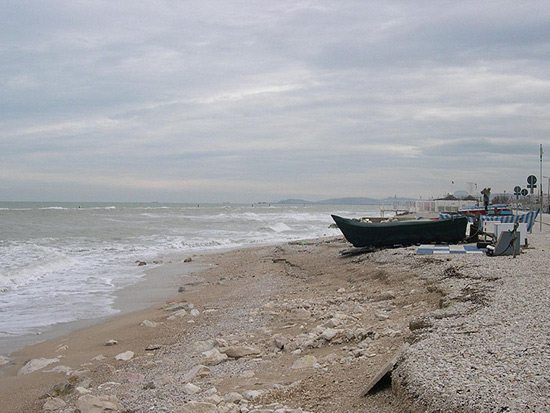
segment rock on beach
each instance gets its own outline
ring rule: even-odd
[[[44,358],[37,359],[33,359],[29,361],[19,370],[18,375],[23,375],[28,374],[41,369],[51,364],[59,362],[59,358],[54,358],[50,359]]]
[[[98,413],[111,411],[114,412],[123,410],[123,406],[119,402],[116,396],[108,395],[97,396],[91,395],[83,395],[78,399],[77,403],[77,407],[81,413]]]
[[[252,355],[258,355],[262,352],[258,348],[250,346],[236,345],[237,346],[232,346],[220,349],[220,351],[228,356],[228,357],[236,359]]]
[[[203,352],[203,358],[201,359],[201,363],[208,366],[214,366],[219,364],[225,361],[229,358],[227,354],[224,354],[220,352],[217,348],[213,348],[213,349]]]
[[[118,360],[123,361],[127,361],[133,358],[134,356],[134,352],[130,351],[126,351],[115,356],[115,359]]]
[[[291,367],[293,369],[300,369],[311,368],[316,362],[317,364],[317,359],[315,356],[311,355],[307,355],[305,356],[300,358],[293,363]]]

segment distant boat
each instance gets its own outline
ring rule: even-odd
[[[402,221],[382,223],[366,223],[355,220],[332,215],[333,219],[347,240],[356,247],[390,247],[396,245],[400,245],[405,246],[409,245],[433,243],[458,243],[465,239],[468,220],[465,216],[454,216],[449,219],[439,220],[420,220]]]
[[[508,204],[494,204],[488,206],[487,210],[482,206],[473,206],[465,207],[458,209],[458,213],[463,214],[474,215],[478,214],[485,215],[512,215],[512,207]]]

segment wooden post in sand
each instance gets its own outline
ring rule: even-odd
[[[409,343],[404,343],[396,352],[391,359],[386,362],[377,372],[369,382],[361,394],[362,397],[367,395],[376,385],[382,378],[391,373],[400,357],[405,350],[409,347]]]

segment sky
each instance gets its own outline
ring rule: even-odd
[[[289,198],[316,200],[340,197],[437,197],[463,189],[491,187],[493,192],[512,192],[515,186],[527,187],[527,175],[540,175],[540,144],[545,148],[543,176],[550,176],[550,11],[550,2],[540,1],[291,0],[182,0],[76,0],[20,1],[0,0],[0,201],[268,202]]]

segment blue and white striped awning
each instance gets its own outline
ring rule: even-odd
[[[519,215],[488,216],[482,215],[481,218],[480,224],[482,227],[483,221],[496,221],[506,223],[527,223],[527,230],[530,231],[538,215],[539,210],[531,211],[525,214]]]
[[[481,215],[479,224],[480,228],[483,228],[483,222],[488,221],[496,221],[504,223],[527,223],[527,230],[530,231],[537,217],[540,210],[536,210],[520,215],[503,215],[499,216],[487,215]],[[457,214],[448,214],[440,213],[440,219],[450,219]],[[474,217],[468,217],[468,220],[473,223],[474,221]]]

